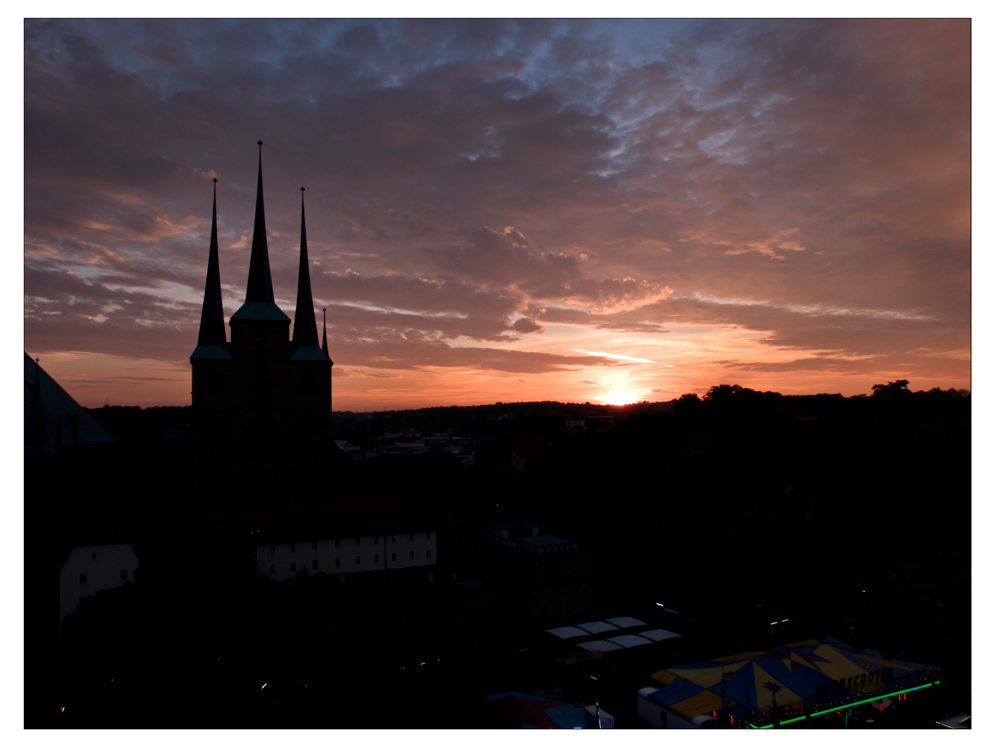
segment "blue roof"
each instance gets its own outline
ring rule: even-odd
[[[551,535],[538,535],[538,536],[518,538],[516,542],[536,547],[546,547],[575,544],[573,541]]]
[[[227,343],[225,346],[217,345],[198,345],[190,356],[190,360],[197,359],[208,359],[231,360],[232,356],[227,349]]]
[[[251,320],[284,321],[289,324],[290,319],[275,303],[268,301],[251,301],[243,304],[232,316],[229,321],[230,325],[232,321]]]
[[[296,361],[315,361],[328,363],[329,359],[321,349],[314,345],[304,345],[295,349],[291,356],[291,360]]]

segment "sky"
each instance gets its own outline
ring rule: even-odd
[[[226,319],[245,298],[261,139],[269,252],[277,303],[293,319],[299,260],[301,186],[306,187],[308,254],[319,331],[326,308],[336,411],[543,400],[603,403],[663,401],[725,383],[788,393],[870,394],[873,384],[907,378],[912,389],[971,387],[971,21],[875,20],[404,21],[26,20],[24,24],[24,348],[84,406],[190,404],[190,354],[196,345],[210,237],[213,178],[217,178],[220,270]]]

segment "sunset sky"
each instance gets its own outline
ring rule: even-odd
[[[971,26],[968,20],[316,21],[28,21],[24,24],[24,346],[83,406],[190,404],[190,354],[196,346],[210,237],[212,178],[217,177],[220,269],[226,319],[244,302],[255,204],[257,140],[262,140],[269,252],[277,303],[294,317],[300,238],[300,186],[305,187],[314,307],[327,309],[335,410],[365,410],[548,399],[600,403],[669,400],[722,382],[787,393],[870,393],[872,384],[903,378],[915,389],[971,387]]]

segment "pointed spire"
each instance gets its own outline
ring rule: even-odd
[[[264,210],[261,152],[262,141],[259,140],[259,164],[257,186],[257,196],[253,237],[251,252],[248,282],[245,302],[263,302],[274,303],[274,297],[269,262]]]
[[[326,357],[329,357],[328,351],[327,340],[327,331],[326,314],[326,310],[327,309],[323,308],[323,331],[321,349],[325,353]]]
[[[212,224],[207,275],[198,342],[198,346],[208,346],[212,345],[225,346],[227,342],[225,329],[219,270],[217,227],[216,190],[217,179],[214,178],[214,196],[212,214]]]
[[[304,187],[301,187],[302,199],[301,232],[300,258],[297,299],[292,342],[294,346],[317,346],[318,342],[309,273],[309,265],[307,249],[304,202]]]

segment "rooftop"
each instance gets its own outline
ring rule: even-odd
[[[515,541],[520,544],[528,545],[534,547],[549,547],[571,545],[577,544],[575,542],[559,537],[551,535],[538,535],[538,536],[518,538]],[[526,525],[530,527],[535,525]]]

